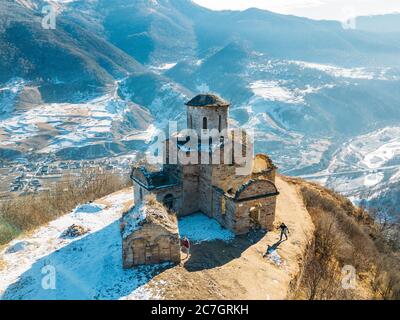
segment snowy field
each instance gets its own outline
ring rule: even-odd
[[[59,131],[60,135],[56,137],[52,143],[47,148],[42,150],[42,152],[51,152],[65,147],[80,146],[95,138],[106,137],[111,134],[113,121],[122,121],[125,113],[128,111],[126,104],[107,95],[93,100],[87,103],[77,104],[62,103],[58,104],[42,104],[23,113],[10,115],[10,117],[0,120],[0,124],[3,129],[5,136],[0,143],[2,146],[11,146],[18,142],[23,141],[30,138],[34,135],[40,134],[40,125],[45,124]]]
[[[234,234],[230,231],[221,227],[219,223],[216,220],[208,218],[207,216],[201,213],[197,213],[180,219],[179,222],[179,230],[181,237],[185,236],[190,239],[193,243],[197,243],[205,241],[221,240],[226,241],[232,240],[234,238]]]
[[[122,244],[119,226],[119,222],[124,206],[133,198],[131,189],[105,197],[100,201],[89,204],[80,205],[70,213],[50,223],[28,236],[12,241],[0,254],[0,258],[5,264],[5,268],[0,271],[0,299],[7,299],[157,299],[161,298],[163,283],[157,283],[150,289],[146,285],[155,275],[172,266],[168,264],[149,266],[143,266],[128,270],[122,270]],[[199,242],[219,239],[224,240],[229,240],[233,238],[233,233],[221,228],[216,221],[201,214],[197,214],[180,219],[179,224],[181,235],[186,235],[193,242]],[[76,224],[90,231],[79,238],[66,238],[61,235],[71,224]]]
[[[115,88],[108,93],[92,99],[78,103],[48,103],[36,104],[29,107],[16,109],[16,102],[23,89],[30,84],[21,79],[12,79],[4,86],[0,88],[0,147],[9,148],[19,147],[24,144],[30,145],[32,139],[36,139],[32,150],[44,154],[61,150],[67,148],[78,148],[101,142],[112,142],[116,140],[125,140],[126,136],[137,135],[139,139],[153,134],[155,127],[147,123],[140,123],[140,125],[148,125],[148,129],[143,130],[132,127],[130,121],[134,113],[141,111],[137,106],[120,98],[117,93],[121,81],[115,81]]]
[[[291,104],[304,104],[306,95],[315,93],[323,89],[330,89],[334,87],[334,85],[328,84],[317,87],[306,86],[306,88],[302,89],[297,88],[291,89],[285,86],[286,81],[268,81],[258,80],[250,84],[250,88],[256,97],[258,97],[268,101],[276,101]]]
[[[382,80],[400,80],[397,76],[390,75],[391,68],[344,68],[331,65],[327,65],[315,63],[311,63],[302,61],[290,61],[291,63],[300,67],[303,69],[312,69],[316,70],[321,71],[331,76],[338,78],[358,79],[363,80],[371,80],[375,79]]]
[[[380,191],[384,190],[386,186],[400,181],[400,127],[386,127],[355,138],[344,144],[333,156],[326,170],[316,175],[322,175],[317,181],[346,195],[356,202],[361,198],[368,199],[378,197]],[[313,178],[305,176],[305,178]]]

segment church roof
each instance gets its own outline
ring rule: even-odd
[[[140,184],[148,190],[158,189],[170,187],[176,185],[177,183],[169,174],[164,171],[158,171],[152,172],[147,170],[146,166],[134,167],[131,174],[131,178]]]
[[[187,106],[202,107],[219,107],[223,106],[228,107],[229,103],[216,95],[212,94],[199,94],[192,99],[188,102],[186,104]]]

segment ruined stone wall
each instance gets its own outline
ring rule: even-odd
[[[265,180],[254,180],[248,182],[238,195],[236,200],[237,204],[237,220],[244,216],[250,216],[252,224],[260,224],[261,227],[265,229],[271,229],[275,216],[277,190],[275,185],[271,181]]]
[[[188,215],[199,211],[199,199],[198,195],[199,191],[199,165],[186,165],[182,167],[183,172],[182,179],[182,209],[179,213],[179,215]]]
[[[157,264],[167,262],[180,263],[180,241],[178,232],[172,233],[160,226],[155,224],[146,224],[140,229],[136,231],[130,236],[124,239],[122,244],[123,254],[123,268],[130,268],[137,265],[148,264]]]
[[[228,152],[226,150],[222,149],[220,153],[221,164],[213,166],[212,180],[212,184],[226,191],[230,189],[236,190],[247,181],[255,177],[259,177],[264,176],[273,181],[275,181],[275,172],[266,172],[258,174],[252,174],[252,170],[249,170],[249,173],[245,175],[240,174],[239,168],[243,168],[246,164],[236,164],[238,163],[230,164],[224,164],[224,152]],[[245,148],[242,148],[242,155],[245,156],[246,152]],[[235,143],[234,148],[241,147],[243,146]]]
[[[277,196],[273,196],[265,199],[262,203],[262,208],[259,220],[261,227],[267,230],[272,230],[274,227],[275,216],[276,210],[276,200]]]
[[[275,218],[276,200],[276,196],[269,197],[251,200],[240,202],[235,202],[235,218],[237,222],[235,226],[235,232],[239,234],[246,233],[253,227],[260,227],[266,230],[272,230]]]
[[[212,217],[218,221],[222,226],[229,230],[234,231],[235,225],[235,206],[231,199],[227,198],[224,194],[222,190],[214,187],[212,191]]]
[[[256,179],[260,178],[268,180],[274,183],[275,183],[276,173],[276,169],[270,169],[270,170],[258,173],[254,173],[251,175],[252,179]]]
[[[250,216],[249,211],[249,207],[247,204],[243,203],[237,203],[232,200],[231,201],[231,205],[233,213],[233,222],[234,220],[233,232],[236,234],[245,234],[249,232],[251,228]]]
[[[138,183],[133,180],[134,191],[134,204],[137,206],[141,204],[142,202],[148,195],[153,194],[160,203],[163,203],[165,195],[171,194],[174,199],[173,206],[173,210],[179,214],[182,210],[182,187],[179,185],[166,188],[154,189],[149,191]],[[142,198],[141,200],[140,193],[142,191]]]
[[[175,180],[177,181],[181,181],[183,176],[183,169],[182,165],[176,164],[164,164],[163,166],[163,170]]]
[[[271,230],[275,219],[276,201],[276,187],[270,181],[249,181],[246,186],[239,195],[239,199],[225,195],[222,190],[215,187],[213,189],[213,200],[212,198],[213,207],[212,216],[223,226],[231,230],[236,234],[244,234],[250,231],[250,229],[260,227],[267,230]],[[224,197],[224,201],[225,211],[221,204],[222,197]]]
[[[138,183],[134,180],[133,179],[133,183],[134,201],[135,205],[140,205],[145,197],[151,193],[152,192],[147,191],[147,189],[143,187]],[[140,190],[142,190],[142,198],[141,200],[140,194]]]
[[[241,190],[239,190],[238,199],[246,199],[251,197],[267,195],[272,195],[276,193],[277,191],[276,187],[271,181],[267,180],[250,180],[245,184]]]
[[[212,215],[212,180],[211,182],[212,174],[212,165],[199,165],[199,182],[198,186],[199,189],[197,195],[199,207],[200,211],[207,215],[211,217]]]
[[[163,204],[164,202],[164,198],[168,195],[172,195],[173,197],[173,205],[172,210],[178,214],[182,211],[182,189],[180,185],[176,186],[170,187],[169,188],[155,189],[151,191],[156,197],[157,201]]]
[[[222,226],[232,231],[236,234],[245,234],[249,232],[251,228],[255,228],[260,227],[266,230],[272,230],[275,218],[276,202],[276,196],[263,198],[240,202],[236,202],[231,198],[224,196],[214,188],[213,191],[213,212],[212,217],[218,221]],[[222,198],[224,198],[225,213],[222,209]]]
[[[234,191],[239,187],[246,181],[250,178],[249,177],[236,174],[236,165],[225,165],[214,165],[212,173],[212,184],[225,191],[229,190],[231,187]]]

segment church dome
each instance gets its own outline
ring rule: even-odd
[[[213,94],[199,94],[192,99],[188,102],[186,104],[187,106],[200,107],[223,107],[221,106],[228,107],[230,104],[228,102],[217,96]]]

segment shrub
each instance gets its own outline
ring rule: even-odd
[[[365,279],[370,279],[370,292],[380,299],[400,299],[400,259],[398,242],[400,230],[398,223],[390,224],[385,220],[383,224],[375,220],[377,212],[370,214],[363,209],[355,207],[349,200],[323,187],[296,179],[289,180],[299,186],[306,206],[315,225],[315,242],[306,262],[301,282],[300,290],[307,299],[346,299],[352,296],[352,291],[342,289],[340,281],[341,273],[341,267],[347,264],[355,267],[359,276],[362,273]]]
[[[8,242],[23,232],[31,230],[69,212],[79,204],[89,202],[121,189],[129,185],[128,174],[123,177],[110,173],[105,172],[100,168],[92,168],[88,169],[83,169],[77,177],[71,176],[66,177],[63,181],[57,183],[51,190],[37,194],[25,195],[5,202],[0,205],[0,245]]]

